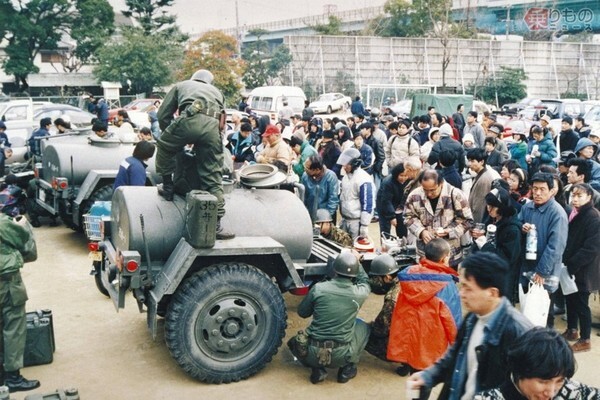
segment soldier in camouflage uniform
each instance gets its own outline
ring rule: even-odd
[[[19,373],[22,367],[26,341],[26,316],[25,305],[28,298],[25,286],[21,277],[20,270],[25,262],[34,261],[37,256],[35,250],[31,228],[24,225],[29,224],[24,217],[20,216],[17,222],[7,215],[0,213],[0,350],[0,386],[4,385],[8,386],[10,392],[33,390],[41,385],[39,381],[26,379]]]
[[[315,223],[319,224],[321,236],[338,244],[343,247],[349,248],[353,248],[353,243],[352,239],[348,233],[337,227],[333,224],[333,220],[328,210],[322,209],[317,210]]]
[[[177,83],[166,96],[157,114],[160,127],[163,132],[157,143],[156,168],[158,174],[162,176],[163,185],[159,192],[166,200],[171,201],[175,191],[182,195],[180,188],[203,190],[217,197],[218,214],[217,239],[230,239],[234,237],[233,233],[224,231],[220,222],[225,213],[225,205],[222,182],[224,159],[222,135],[225,124],[224,98],[222,93],[212,85],[213,74],[206,70],[197,70],[189,80]],[[189,143],[193,145],[194,168],[188,168],[188,173],[180,177],[187,182],[173,182],[172,174],[176,171],[177,157]],[[180,114],[176,119],[173,115],[176,111]]]
[[[369,334],[369,325],[357,317],[360,308],[370,293],[367,275],[354,254],[349,251],[343,251],[335,260],[333,266],[336,274],[333,279],[318,283],[311,288],[309,293],[298,306],[298,315],[303,318],[312,317],[312,321],[305,333],[301,331],[298,335],[292,338],[288,344],[293,354],[306,366],[311,368],[310,381],[314,384],[324,381],[327,375],[327,368],[338,368],[337,382],[346,383],[357,375],[357,365],[361,353],[367,342]]]
[[[396,262],[392,256],[384,253],[374,258],[371,264],[369,273],[372,292],[378,294],[385,294],[384,303],[380,312],[376,318],[371,324],[371,331],[367,345],[365,349],[366,351],[382,360],[387,361],[387,349],[389,337],[389,330],[393,313],[400,290],[399,280],[396,277],[399,268]]]

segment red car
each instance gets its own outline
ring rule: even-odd
[[[162,99],[156,98],[146,98],[142,99],[137,99],[132,101],[123,107],[119,108],[109,109],[109,121],[113,121],[117,114],[119,110],[131,111],[134,110],[145,110],[155,102],[158,101],[162,101]]]

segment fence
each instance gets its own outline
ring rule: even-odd
[[[294,59],[284,78],[292,85],[302,86],[309,94],[333,91],[344,91],[348,94],[362,93],[368,84],[420,84],[451,87],[458,93],[464,93],[469,85],[479,82],[498,73],[501,66],[523,68],[528,76],[526,83],[529,97],[559,98],[566,93],[583,93],[590,99],[600,98],[600,45],[591,43],[572,43],[450,39],[445,47],[438,38],[397,38],[330,36],[287,36],[284,40]],[[445,48],[447,67],[442,69]]]

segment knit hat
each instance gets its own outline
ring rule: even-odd
[[[340,122],[339,122],[335,124],[335,131],[338,131],[342,128],[346,126],[344,123]]]
[[[452,136],[453,133],[452,130],[451,126],[448,124],[446,123],[442,125],[441,126],[439,130],[441,136]]]
[[[328,139],[333,139],[334,137],[334,131],[332,130],[326,130],[324,131],[323,132],[323,136],[321,137]]]
[[[276,125],[269,124],[266,128],[264,133],[263,136],[263,137],[267,137],[271,135],[281,134],[279,133],[281,133],[279,129]]]
[[[544,115],[539,119],[542,121],[546,121],[544,122],[550,123],[551,119],[546,113],[545,115]]]
[[[591,136],[600,137],[600,129],[592,129],[589,134],[589,136]]]
[[[468,141],[475,143],[474,136],[472,134],[468,133],[464,135],[462,140],[463,142],[463,144]]]
[[[485,197],[486,204],[498,208],[501,215],[506,217],[511,216],[515,214],[515,209],[511,203],[511,199],[509,193],[505,189],[501,188],[493,188]]]

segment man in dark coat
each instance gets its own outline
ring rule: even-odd
[[[565,151],[574,151],[576,146],[579,139],[578,134],[573,131],[572,127],[573,121],[571,117],[565,116],[562,120],[562,129],[559,135],[554,138],[554,143],[559,150],[559,154]]]
[[[374,180],[377,186],[378,180],[380,181],[382,176],[382,170],[385,159],[384,144],[375,138],[373,134],[375,130],[375,126],[370,123],[365,123],[361,125],[361,135],[363,136],[365,143],[369,145],[372,149],[374,154],[375,159],[372,168]]]
[[[448,150],[454,152],[456,159],[455,165],[457,168],[459,174],[462,174],[465,167],[465,155],[464,150],[460,143],[451,137],[452,132],[445,129],[444,130],[440,129],[440,140],[434,144],[427,161],[428,164],[434,166],[439,160],[439,156],[443,151]]]

